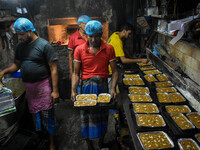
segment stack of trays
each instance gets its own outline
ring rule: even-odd
[[[2,116],[3,113],[4,115],[8,112],[9,112],[8,110],[13,108],[15,107],[15,103],[14,99],[12,95],[12,91],[9,89],[5,87],[0,87],[0,115]]]

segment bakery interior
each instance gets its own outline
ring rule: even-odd
[[[200,149],[200,35],[200,5],[199,0],[101,0],[8,0],[0,0],[0,70],[8,66],[13,62],[15,49],[18,42],[16,34],[12,29],[13,24],[18,17],[26,17],[32,21],[39,36],[49,41],[54,48],[58,57],[59,91],[60,96],[59,103],[54,104],[56,119],[56,127],[55,144],[57,150],[87,150],[87,146],[85,141],[81,139],[79,112],[80,108],[75,107],[73,102],[70,100],[71,82],[69,78],[68,57],[68,44],[69,36],[73,34],[77,29],[77,18],[82,15],[87,15],[93,19],[100,21],[103,26],[103,34],[102,39],[106,42],[112,33],[118,31],[120,26],[126,22],[132,24],[135,30],[131,35],[124,43],[124,49],[126,57],[131,58],[148,58],[150,61],[146,64],[137,63],[131,64],[118,64],[118,70],[119,74],[118,81],[119,93],[116,99],[102,106],[106,109],[113,109],[117,104],[121,111],[116,115],[109,113],[108,126],[104,141],[106,143],[104,150],[141,150],[145,149],[192,150]],[[0,150],[47,150],[49,141],[46,134],[35,132],[26,101],[26,93],[19,71],[11,75],[5,75],[1,82],[10,94],[8,95],[1,91],[0,96]],[[87,109],[92,109],[97,106],[88,106]]]

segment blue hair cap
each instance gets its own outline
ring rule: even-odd
[[[91,18],[86,15],[83,15],[79,17],[78,20],[77,24],[79,25],[80,22],[86,22],[86,23],[92,20],[91,19]]]
[[[91,20],[93,21],[90,21],[86,24],[85,29],[86,34],[91,35],[97,33],[102,33],[102,26],[101,22],[100,22],[96,20]]]
[[[14,26],[15,31],[20,32],[25,32],[30,30],[31,29],[33,31],[35,31],[35,29],[31,21],[26,18],[19,18],[15,21]]]

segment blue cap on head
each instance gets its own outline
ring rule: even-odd
[[[97,33],[102,33],[102,26],[101,22],[100,22],[96,20],[91,20],[93,21],[90,21],[86,24],[85,29],[86,34],[91,35]]]
[[[26,18],[19,18],[15,21],[14,26],[15,31],[20,32],[25,32],[30,30],[31,29],[33,31],[35,31],[35,29],[31,21]]]
[[[77,24],[79,25],[80,22],[85,22],[86,23],[92,20],[91,19],[91,18],[86,15],[83,15],[79,17],[78,20]]]

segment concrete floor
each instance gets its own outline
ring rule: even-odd
[[[56,104],[55,107],[56,123],[57,128],[55,140],[56,148],[56,150],[88,150],[87,145],[85,141],[81,139],[80,123],[80,119],[79,112],[80,111],[73,108],[73,103],[69,100],[61,100],[60,103]],[[109,118],[107,132],[105,136],[104,142],[109,144],[109,149],[112,150],[116,150],[120,149],[116,141],[115,123],[116,123],[115,118],[110,113]],[[97,144],[94,144],[95,148]]]
[[[56,104],[55,105],[56,128],[56,132],[55,139],[56,150],[88,150],[87,145],[85,141],[81,139],[80,121],[79,110],[73,108],[73,104],[71,100],[60,100],[60,102]],[[0,145],[0,150],[49,150],[48,145],[49,147],[48,134],[44,134],[43,132],[35,132],[33,124],[31,115],[28,111],[28,106],[25,114],[24,112],[24,116],[21,120],[19,126],[19,131],[17,131],[9,141],[2,147]],[[121,150],[121,149],[116,139],[117,139],[117,135],[115,131],[115,127],[116,121],[113,115],[109,113],[108,125],[107,132],[105,136],[104,143],[105,143],[109,144],[107,145],[108,149],[103,149],[106,150]],[[97,141],[94,141],[94,144],[95,150],[97,149]]]

